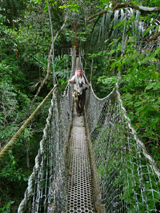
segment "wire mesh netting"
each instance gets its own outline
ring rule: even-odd
[[[92,90],[88,91],[86,100],[87,120],[89,126],[91,139],[93,144],[93,148],[96,161],[97,168],[101,191],[102,201],[105,206],[107,213],[120,212],[160,212],[160,173],[156,166],[155,162],[152,158],[146,151],[144,144],[139,140],[134,129],[132,127],[129,119],[126,114],[120,95],[117,88],[115,88],[110,95],[103,99],[98,99]]]
[[[92,213],[94,212],[92,190],[92,178],[90,164],[88,150],[88,148],[85,134],[85,130],[84,121],[83,117],[78,117],[74,112],[73,121],[73,126],[71,134],[70,143],[70,151],[69,155],[70,161],[69,169],[68,182],[68,209],[67,213],[73,212],[76,213],[86,213],[84,212]]]
[[[71,115],[70,91],[63,97],[59,95],[57,91],[54,91],[52,99],[46,126],[43,132],[44,132],[43,138],[40,143],[40,147],[39,152],[35,160],[35,166],[31,175],[28,182],[28,187],[25,193],[25,196],[20,205],[17,211],[21,213],[24,212],[28,213],[30,212],[34,213],[39,212],[65,212],[66,201],[67,199],[66,184],[67,182],[65,178],[65,157],[64,148],[67,142],[66,137],[68,130],[68,128],[72,118]]]
[[[160,172],[151,156],[147,152],[143,143],[138,138],[135,131],[132,127],[129,118],[127,117],[117,86],[107,97],[101,99],[97,98],[92,89],[86,90],[86,117],[90,132],[88,137],[92,140],[98,175],[100,186],[102,206],[105,206],[102,211],[96,207],[97,212],[105,212],[109,213],[118,212],[128,213],[135,212],[160,212]],[[85,168],[84,163],[89,157],[87,150],[85,157],[83,152],[88,149],[83,147],[85,135],[84,126],[79,120],[72,121],[72,87],[68,86],[65,92],[64,96],[60,96],[57,90],[54,91],[50,109],[42,141],[40,143],[40,149],[35,161],[35,166],[29,180],[25,196],[18,209],[18,213],[37,213],[44,212],[51,213],[55,212],[59,213],[74,212],[94,212],[94,204],[92,198],[92,192],[96,193],[92,188],[92,184],[86,181],[93,181],[91,172],[87,163]],[[75,130],[81,126],[84,137],[78,134],[78,137],[72,133],[70,140],[69,139],[71,128],[72,124]],[[72,75],[74,74],[75,68],[79,62],[72,58]],[[84,182],[78,182],[81,177],[87,178]],[[85,205],[81,208],[79,206],[81,201]],[[89,190],[89,196],[86,191],[86,186]],[[73,165],[69,164],[69,160],[73,161]],[[81,200],[82,193],[85,198]],[[85,206],[87,201],[89,207]],[[69,173],[71,177],[67,179]],[[70,150],[74,149],[75,153]],[[83,154],[80,156],[80,151]],[[67,207],[68,202],[69,208]]]
[[[51,105],[49,111],[48,117],[46,120],[46,126],[43,131],[43,138],[40,142],[40,148],[38,154],[35,159],[35,167],[33,168],[33,172],[30,176],[28,182],[28,187],[24,195],[24,198],[20,204],[18,209],[18,213],[28,213],[51,212],[49,213],[58,212],[66,212],[67,194],[67,181],[65,173],[66,173],[68,161],[67,160],[67,145],[68,141],[67,134],[70,130],[71,125],[72,121],[72,87],[67,86],[63,96],[56,89],[53,93],[53,96],[51,101]],[[75,73],[75,50],[72,50],[71,54],[72,56],[72,63],[71,76]]]

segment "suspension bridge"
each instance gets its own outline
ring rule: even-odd
[[[117,86],[113,90],[109,95],[102,99],[98,99],[91,87],[86,92],[85,111],[84,116],[77,117],[72,96],[72,85],[68,85],[63,96],[60,95],[56,86],[52,90],[52,95],[51,104],[43,133],[43,137],[40,143],[40,148],[36,157],[33,172],[29,177],[28,186],[25,192],[24,197],[19,206],[18,213],[78,213],[111,213],[115,212],[119,213],[146,212],[160,212],[160,172],[153,158],[147,152],[143,142],[139,140],[133,127],[127,115]],[[72,76],[81,60],[73,55],[72,58]],[[12,146],[13,139],[10,143]]]

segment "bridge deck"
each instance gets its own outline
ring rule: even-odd
[[[88,147],[86,139],[84,123],[84,119],[83,116],[79,117],[78,118],[75,112],[74,113],[73,122],[73,126],[71,134],[70,145],[70,166],[69,170],[68,187],[68,213],[72,212],[75,213],[93,213],[95,212],[93,204],[92,182],[92,178],[90,164],[89,158]]]

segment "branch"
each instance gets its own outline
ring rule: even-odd
[[[54,57],[54,45],[53,43],[52,53],[53,51],[52,55],[52,59],[53,73],[53,86],[55,83],[55,76],[56,78],[55,71]],[[50,10],[49,0],[47,0],[48,8],[49,17],[50,21],[51,30],[52,42],[53,40],[53,31],[52,22]]]
[[[85,20],[87,21],[93,19],[94,17],[99,16],[108,12],[108,10],[104,10],[102,11],[92,15]]]
[[[0,161],[1,161],[11,148],[16,142],[16,141],[19,137],[20,135],[31,121],[38,112],[49,97],[53,92],[57,86],[56,84],[53,88],[43,100],[39,105],[30,116],[24,123],[16,133],[11,139],[5,146],[0,153]]]
[[[157,33],[152,37],[148,40],[146,41],[149,42],[155,40],[159,35],[160,37],[160,32]]]
[[[160,7],[147,7],[134,4],[134,3],[129,2],[127,3],[115,3],[115,6],[113,5],[114,6],[113,11],[114,11],[119,8],[129,7],[140,11],[141,12],[160,12]]]
[[[47,73],[44,79],[40,85],[31,103],[30,110],[29,108],[29,113],[27,114],[30,114],[33,104],[40,91],[44,84],[47,80],[49,76],[50,72],[50,64],[51,54],[53,50],[54,43],[56,39],[64,27],[67,21],[68,14],[68,10],[67,9],[67,13],[64,19],[64,22],[60,29],[61,30],[58,30],[52,42],[50,50],[48,57]]]
[[[114,3],[112,4],[113,8],[113,13],[116,9],[121,8],[127,8],[129,7],[140,11],[141,12],[160,12],[160,7],[146,7],[134,4],[134,3],[129,2],[127,3]],[[106,13],[110,11],[110,12],[112,11],[107,9],[105,10],[104,10],[92,15],[85,20],[87,21],[93,19],[94,17],[99,16]]]

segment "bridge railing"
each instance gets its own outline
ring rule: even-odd
[[[109,213],[118,212],[160,212],[160,172],[156,165],[156,163],[150,155],[148,154],[144,145],[138,138],[134,129],[131,125],[131,123],[126,113],[117,86],[110,95],[103,99],[97,98],[92,89],[86,93],[88,93],[86,100],[86,117],[90,132],[90,136],[92,143],[94,155],[96,163],[100,187],[101,196],[101,200],[105,207],[105,212]]]
[[[67,148],[68,138],[66,137],[71,128],[72,115],[70,106],[71,106],[69,94],[70,87],[69,86],[64,97],[59,95],[58,90],[54,91],[48,116],[46,120],[46,126],[43,132],[43,137],[40,143],[40,148],[37,156],[35,160],[35,165],[33,169],[33,172],[29,178],[28,187],[25,193],[24,198],[21,203],[18,209],[18,213],[29,212],[66,212],[66,203],[67,199],[66,184],[67,183],[66,179],[67,152]]]
[[[47,212],[51,213],[56,212],[62,213],[67,211],[67,192],[66,192],[68,160],[67,156],[69,151],[68,147],[69,139],[72,123],[72,111],[73,107],[72,92],[72,86],[67,85],[63,97],[56,88],[53,92],[53,96],[51,101],[51,105],[49,109],[48,117],[46,120],[46,125],[43,131],[43,137],[40,143],[40,148],[37,155],[35,159],[35,165],[33,169],[33,172],[30,176],[28,182],[28,186],[25,192],[24,197],[20,204],[18,209],[18,213],[30,213]],[[75,57],[75,52],[73,49],[72,54],[72,65],[71,76],[75,73],[75,65],[76,61]]]

